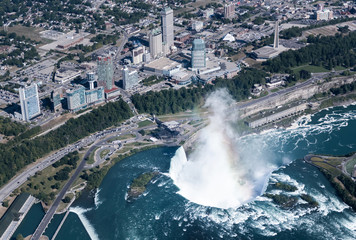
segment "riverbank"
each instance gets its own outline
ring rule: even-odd
[[[348,205],[356,212],[356,176],[355,172],[356,166],[356,153],[355,152],[342,156],[335,156],[313,155],[308,155],[303,158],[308,163],[318,168],[324,175],[332,185],[336,191],[338,196]],[[345,167],[350,164],[348,163],[352,163],[351,168],[349,169]]]
[[[134,149],[126,147],[127,151],[119,154],[115,157],[114,156],[108,161],[106,161],[97,168],[93,168],[92,170],[85,170],[83,174],[87,173],[88,176],[84,179],[81,177],[78,178],[87,185],[85,188],[91,190],[99,187],[100,183],[107,173],[115,164],[123,159],[128,157],[141,151],[148,150],[148,149],[162,146],[166,146],[163,144],[157,144],[153,143],[149,146],[135,146]],[[241,135],[247,135],[253,133],[259,133],[266,130],[276,128],[286,128],[291,126],[296,120],[304,115],[309,114],[313,114],[330,107],[330,105],[321,104],[325,101],[331,102],[324,98],[323,99],[319,99],[319,103],[316,108],[298,115],[293,116],[272,124],[266,125],[260,128],[256,129],[248,129],[244,131]],[[340,106],[353,104],[354,95],[352,98],[345,98],[345,96],[341,96],[334,99],[331,106]],[[187,152],[191,152],[193,148],[193,145],[198,135],[197,131],[191,132],[188,138],[185,142],[184,147],[186,148]],[[71,199],[70,203],[60,203],[65,206],[61,209],[68,209],[75,199],[80,195],[83,189],[77,191]],[[201,127],[205,127],[205,124],[202,124]],[[178,143],[177,146],[181,144]]]
[[[298,119],[304,116],[309,115],[315,114],[323,110],[334,107],[338,107],[342,106],[346,107],[350,105],[356,104],[356,93],[352,92],[351,93],[335,97],[336,96],[329,96],[325,97],[325,96],[319,97],[321,96],[315,96],[309,100],[310,104],[309,108],[303,112],[283,118],[277,121],[263,125],[263,126],[253,129],[252,129],[247,126],[244,127],[243,131],[241,131],[241,135],[245,135],[253,133],[261,133],[261,132],[276,128],[286,128],[291,127],[294,122]],[[264,110],[267,111],[275,111],[275,109]]]

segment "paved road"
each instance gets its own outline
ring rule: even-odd
[[[83,159],[80,163],[75,172],[60,192],[50,208],[47,212],[31,238],[31,240],[38,240],[44,232],[53,216],[55,213],[61,201],[66,193],[69,189],[70,187],[79,175],[83,169],[85,165],[86,161],[85,160],[87,156],[88,158],[87,154],[91,154],[89,153],[95,149],[92,146],[89,151],[88,151]]]
[[[6,197],[8,196],[16,189],[26,182],[29,177],[34,176],[37,172],[42,170],[59,160],[64,156],[70,152],[77,150],[82,147],[85,147],[89,145],[93,142],[100,138],[104,137],[115,132],[120,132],[124,127],[118,127],[111,129],[100,131],[77,142],[69,145],[48,156],[42,161],[34,165],[30,168],[24,171],[16,176],[0,189],[0,202],[3,202]]]
[[[322,78],[322,76],[318,76],[320,77],[313,77],[306,81],[295,85],[291,87],[275,92],[264,97],[261,97],[259,98],[246,103],[243,103],[239,105],[239,108],[244,108],[260,103],[264,101],[268,101],[268,100],[277,96],[286,94],[296,90],[296,89],[301,88],[314,83],[318,78]]]

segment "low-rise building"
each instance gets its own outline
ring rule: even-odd
[[[297,114],[304,111],[309,108],[307,103],[303,103],[298,105],[289,107],[290,106],[286,106],[283,108],[278,109],[278,112],[272,112],[272,114],[254,119],[248,122],[245,123],[247,123],[249,127],[254,128],[260,127],[266,124],[278,121],[282,119],[283,118]]]
[[[35,198],[29,194],[27,193],[21,193],[14,201],[5,213],[3,217],[0,220],[0,239],[5,240],[9,240],[15,232],[17,228],[20,224],[34,203],[35,202]]]
[[[209,19],[210,17],[214,15],[214,9],[210,8],[207,9],[203,11],[203,16],[205,19]]]
[[[181,63],[171,60],[165,57],[161,57],[163,58],[160,58],[150,62],[149,64],[144,65],[144,70],[152,72],[158,75],[170,76],[176,72],[180,71],[181,66],[182,67]]]
[[[82,72],[83,71],[70,69],[65,68],[61,68],[57,70],[55,77],[55,81],[59,83],[63,84],[70,81],[75,79],[75,78],[80,76]]]
[[[284,86],[285,85],[285,81],[288,76],[287,74],[277,74],[271,77],[266,77],[267,84],[266,82],[267,89],[268,88],[275,88],[280,86]]]
[[[192,24],[192,30],[197,31],[195,32],[199,32],[203,29],[204,25],[203,22],[199,21],[194,21]]]

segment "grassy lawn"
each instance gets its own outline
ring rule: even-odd
[[[329,72],[331,71],[326,69],[326,68],[320,66],[306,65],[302,65],[304,66],[300,66],[293,68],[292,67],[293,72],[297,74],[298,73],[302,70],[306,70],[312,73]]]
[[[330,165],[335,166],[335,167],[340,165],[343,160],[344,159],[340,158],[338,159],[327,159],[327,161]]]
[[[126,147],[126,146],[122,148],[118,151],[116,151],[117,155],[123,154],[124,153],[130,150],[131,149],[133,148],[129,147]]]
[[[318,157],[312,157],[311,160],[313,162],[317,162],[315,161],[319,162],[323,162],[323,159],[322,159]]]
[[[61,212],[62,211],[67,207],[68,203],[64,203],[63,201],[60,201],[59,208],[58,206],[57,212]],[[65,195],[65,197],[67,196],[71,198],[69,199],[72,199],[76,196],[72,193],[69,193]]]
[[[156,124],[149,120],[145,120],[138,123],[139,128],[151,125],[152,125]]]
[[[38,172],[35,176],[29,178],[20,188],[22,192],[27,192],[34,196],[41,193],[43,195],[47,195],[49,200],[48,200],[47,204],[50,204],[54,199],[54,198],[58,193],[60,189],[62,189],[67,180],[61,181],[57,181],[52,177],[59,171],[65,167],[69,166],[67,165],[63,165],[56,168],[55,169],[52,165],[43,170]],[[58,184],[58,189],[50,187],[56,184],[57,182]],[[70,178],[73,174],[75,170],[72,170],[69,175]]]
[[[95,161],[94,157],[95,155],[96,150],[97,151],[99,147],[96,147],[91,153],[89,156],[88,161],[87,159],[87,164],[93,164]]]
[[[12,27],[10,27],[7,29],[9,30],[7,31],[16,33],[16,34],[21,36],[25,36],[25,37],[35,41],[40,41],[44,43],[48,43],[52,42],[52,40],[46,39],[42,39],[40,36],[39,32],[43,31],[45,29],[41,28],[27,27],[20,25],[16,25]]]
[[[356,157],[353,158],[353,159],[347,162],[346,166],[346,170],[351,176],[353,171],[353,170],[356,163]]]
[[[341,171],[332,166],[328,165],[327,163],[321,162],[313,162],[315,165],[326,170],[335,177],[336,176],[340,175],[341,173]]]
[[[346,68],[341,66],[337,66],[333,68],[335,69],[333,70],[338,71],[345,70]]]
[[[135,138],[137,136],[133,134],[126,134],[124,135],[118,136],[117,140],[123,140],[131,138]]]
[[[130,143],[125,146],[128,147],[132,147],[143,146],[151,144],[150,143],[136,142],[132,143]]]
[[[280,88],[275,88],[271,90],[272,93],[276,92],[282,89]]]
[[[110,151],[109,149],[104,149],[104,150],[100,152],[100,158],[102,158],[106,156]]]
[[[198,116],[198,111],[200,116],[200,117],[204,117],[204,113],[200,111],[202,109],[196,109],[190,112],[183,112],[172,114],[160,115],[158,116],[159,120],[164,121],[171,121],[183,119],[193,117]]]

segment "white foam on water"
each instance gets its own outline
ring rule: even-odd
[[[190,201],[201,205],[221,208],[225,209],[238,207],[246,203],[251,201],[265,190],[269,175],[276,166],[265,161],[254,153],[247,156],[239,156],[238,143],[238,135],[228,119],[232,117],[229,107],[233,101],[225,90],[215,92],[207,98],[206,105],[211,112],[209,125],[200,131],[197,141],[197,146],[190,156],[188,160],[183,147],[180,147],[172,159],[169,174],[175,184],[179,189],[178,193]]]
[[[351,236],[355,236],[356,224],[356,218],[354,214],[343,216],[331,226],[326,226],[323,221],[318,220],[328,217],[332,218],[334,214],[344,213],[350,210],[348,206],[326,189],[323,184],[317,183],[316,188],[308,189],[304,184],[297,181],[285,173],[273,172],[269,178],[271,182],[283,181],[295,185],[298,189],[294,195],[299,195],[303,193],[308,193],[320,204],[319,208],[309,208],[297,207],[301,204],[305,204],[305,201],[299,200],[296,208],[289,210],[282,209],[270,199],[259,195],[263,192],[263,188],[266,184],[266,178],[277,166],[267,161],[272,157],[263,155],[263,149],[279,146],[278,149],[283,149],[284,145],[290,144],[291,138],[297,148],[301,144],[309,146],[318,144],[317,139],[310,136],[316,136],[322,133],[329,133],[348,126],[350,121],[356,119],[356,110],[348,113],[340,113],[334,111],[312,123],[311,115],[301,117],[288,129],[274,129],[265,131],[259,135],[253,134],[239,138],[229,136],[229,128],[227,123],[220,125],[219,131],[225,134],[217,137],[218,140],[209,145],[209,139],[205,139],[202,143],[208,143],[208,148],[200,148],[205,155],[200,160],[193,159],[200,154],[193,154],[187,159],[183,148],[178,149],[172,160],[169,175],[179,189],[179,194],[191,201],[185,204],[186,214],[191,221],[197,220],[204,221],[206,229],[217,224],[222,227],[221,236],[231,236],[233,229],[239,229],[239,234],[248,234],[256,230],[263,236],[274,236],[280,232],[286,230],[301,229],[313,235],[320,234],[335,239],[345,231],[349,231]],[[208,202],[200,202],[192,199],[194,194],[199,195],[201,188],[211,190],[209,179],[200,176],[197,170],[202,171],[207,178],[215,179],[214,171],[218,170],[222,179],[229,172],[219,171],[225,167],[218,164],[228,166],[235,171],[233,161],[238,162],[243,169],[237,172],[238,177],[246,177],[246,181],[252,189],[255,184],[259,186],[259,191],[248,191],[248,200],[237,203],[232,200],[225,205],[215,205]],[[234,158],[229,158],[231,154],[238,154],[233,143],[237,139],[246,147],[252,138],[257,140],[253,142],[256,148],[252,148],[251,155],[258,154],[261,162],[253,161],[257,169],[256,174],[251,174],[249,166],[243,162],[245,156]],[[214,149],[226,151],[221,156],[227,156],[228,161],[214,165],[210,169],[207,165],[221,161],[221,157],[213,157],[214,161],[207,160],[210,156],[215,156]],[[192,183],[198,186],[191,195],[185,193],[185,187]],[[209,128],[212,135],[205,134],[205,137],[216,136],[213,128]],[[269,170],[259,173],[258,169],[261,165]],[[282,160],[283,164],[287,164],[292,161],[287,158]],[[238,194],[246,194],[240,190],[233,198],[239,198]],[[175,215],[174,219],[181,221],[181,217]],[[182,177],[186,180],[183,184],[179,183]],[[330,141],[331,137],[327,137],[326,141]],[[220,188],[225,186],[220,182]],[[215,195],[231,197],[230,195]],[[263,179],[259,183],[257,179]],[[221,193],[214,190],[213,193]],[[205,207],[212,206],[219,208]],[[190,176],[188,179],[186,174]]]
[[[99,240],[99,237],[94,228],[84,214],[84,213],[89,211],[92,210],[91,208],[87,209],[83,209],[83,208],[76,206],[78,207],[71,207],[69,210],[69,211],[77,214],[84,227],[91,239],[92,240]]]
[[[98,188],[95,193],[94,198],[95,209],[97,209],[102,203],[102,202],[99,197],[99,194],[101,190],[102,189]]]

